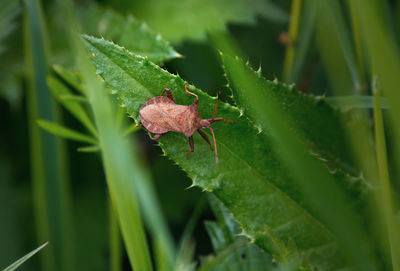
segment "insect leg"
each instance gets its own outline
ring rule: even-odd
[[[165,134],[155,134],[154,138],[149,131],[147,131],[149,136],[152,140],[157,140],[163,135]]]
[[[174,102],[175,102],[171,91],[168,89],[166,89],[166,93],[168,98]]]
[[[189,161],[189,152],[194,152],[194,145],[193,136],[190,136],[189,139],[189,144],[191,149],[190,150],[186,150],[187,161],[188,159]]]
[[[199,99],[197,95],[193,93],[188,91],[187,86],[188,88],[188,82],[186,82],[185,87],[185,92],[196,97],[194,102],[192,103],[197,105]]]
[[[197,130],[198,132],[203,138],[210,146],[211,151],[213,151],[213,149],[211,144],[206,134],[200,130]]]
[[[170,92],[170,89],[166,88],[161,92],[160,96],[161,96],[166,92],[168,98],[172,100],[173,102],[174,100],[171,90]]]

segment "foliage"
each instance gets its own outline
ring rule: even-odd
[[[287,14],[271,1],[249,0],[239,0],[231,1],[223,0],[211,1],[209,0],[200,2],[195,0],[191,0],[182,2],[171,0],[164,1],[156,0],[142,2],[136,2],[128,5],[134,13],[141,19],[145,21],[154,29],[158,31],[168,40],[174,43],[180,42],[184,39],[203,40],[206,38],[207,32],[211,32],[221,30],[225,30],[227,22],[238,23],[254,23],[257,15],[261,15],[281,23],[287,21]]]
[[[400,237],[398,213],[399,177],[399,96],[396,91],[400,68],[397,33],[400,26],[400,4],[395,1],[240,0],[186,1],[164,0],[136,1],[122,0],[54,1],[26,0],[20,9],[19,1],[0,1],[0,36],[1,110],[4,129],[0,136],[0,173],[3,177],[1,198],[4,221],[0,228],[5,250],[0,253],[0,262],[9,263],[30,246],[35,238],[49,241],[52,245],[25,265],[42,270],[103,270],[122,271],[125,267],[140,270],[399,270]],[[188,139],[182,134],[169,132],[155,142],[148,139],[146,129],[138,127],[140,107],[149,99],[158,96],[165,87],[171,90],[177,104],[190,105],[194,98],[183,91],[187,82],[190,91],[199,96],[199,113],[204,118],[211,118],[218,98],[217,116],[234,122],[213,123],[220,164],[215,163],[214,153],[198,133],[194,134],[195,150],[187,160]],[[36,221],[35,228],[24,221]]]
[[[293,238],[300,250],[309,251],[312,263],[322,268],[332,269],[322,264],[327,264],[326,259],[335,254],[334,240],[322,221],[316,221],[315,214],[294,184],[292,178],[283,165],[277,162],[279,158],[273,150],[276,148],[269,136],[270,132],[261,130],[267,128],[247,119],[247,113],[244,108],[240,109],[224,103],[219,104],[218,116],[234,121],[234,125],[224,124],[214,125],[219,148],[220,164],[211,163],[213,155],[205,143],[201,141],[196,146],[196,152],[191,156],[196,162],[186,160],[185,153],[187,143],[183,136],[171,133],[162,137],[159,141],[163,151],[184,169],[192,179],[195,186],[199,186],[204,190],[211,191],[219,197],[240,222],[246,235],[267,250],[272,248],[263,226],[267,225],[283,239]],[[128,114],[137,121],[140,106],[146,101],[146,97],[158,96],[160,90],[166,87],[174,90],[175,101],[179,104],[189,104],[192,98],[184,93],[184,81],[178,76],[170,74],[156,66],[147,59],[132,54],[126,50],[110,42],[87,36],[83,36],[99,74],[104,78],[112,93],[116,94],[122,107],[126,108]],[[347,143],[339,129],[339,122],[333,111],[324,102],[311,97],[302,95],[286,86],[266,81],[254,72],[254,76],[264,85],[260,87],[267,96],[263,100],[270,99],[277,96],[281,105],[287,104],[289,109],[283,108],[281,115],[296,112],[296,122],[301,128],[300,132],[309,137],[306,142],[311,142],[311,147],[316,156],[327,161],[327,165],[335,172],[332,176],[337,183],[347,186],[357,178],[341,173],[352,167],[344,148],[337,148]],[[213,105],[215,100],[191,85],[188,89],[199,96],[199,112],[205,116]],[[313,129],[320,130],[330,121],[329,128],[324,129],[325,134],[313,132]],[[238,104],[247,97],[234,95]],[[332,264],[340,266],[340,261],[331,259]],[[321,122],[314,116],[323,116],[325,121]],[[224,62],[233,61],[226,57]],[[291,226],[294,222],[297,225],[295,229]],[[264,206],[274,206],[275,208],[264,208]],[[237,191],[247,191],[242,194]],[[314,144],[323,144],[319,147]],[[195,137],[195,141],[201,137]]]
[[[210,193],[209,200],[210,204],[217,219],[217,221],[206,221],[205,224],[206,228],[211,240],[216,255],[205,258],[201,270],[224,270],[228,269],[235,270],[244,270],[247,268],[250,270],[265,270],[267,266],[269,270],[275,268],[270,255],[261,250],[257,245],[249,243],[249,239],[241,234],[241,230],[239,225],[235,219],[218,199]]]

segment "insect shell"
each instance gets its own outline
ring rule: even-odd
[[[195,98],[194,102],[188,106],[176,104],[171,91],[167,88],[164,89],[159,96],[149,99],[140,109],[139,114],[139,118],[143,126],[147,129],[149,137],[153,140],[156,140],[168,132],[172,131],[184,134],[189,140],[190,149],[186,150],[187,159],[189,159],[189,152],[194,152],[193,132],[197,131],[209,145],[211,150],[213,150],[211,143],[206,134],[199,129],[209,129],[213,137],[215,150],[216,164],[218,164],[218,158],[217,149],[214,132],[211,126],[212,123],[217,121],[232,122],[225,120],[222,118],[215,118],[215,116],[218,104],[218,99],[216,104],[213,117],[210,119],[202,119],[199,113],[197,105],[199,100],[197,95],[188,91],[187,87],[188,83],[186,81],[185,92],[196,97]],[[167,97],[161,96],[166,93]],[[154,136],[150,135],[154,132]]]

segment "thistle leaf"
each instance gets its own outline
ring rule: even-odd
[[[194,134],[195,152],[191,153],[190,160],[186,160],[186,150],[189,146],[187,138],[182,134],[168,133],[158,140],[161,147],[166,155],[185,170],[195,185],[206,191],[212,192],[219,198],[238,221],[243,229],[243,234],[267,251],[273,251],[273,245],[265,230],[265,224],[285,243],[292,237],[301,253],[306,253],[311,265],[323,270],[331,270],[344,267],[344,263],[337,250],[335,237],[317,217],[303,204],[304,200],[299,192],[292,184],[292,180],[287,169],[279,160],[271,145],[273,143],[265,132],[261,135],[253,122],[249,121],[247,113],[232,105],[220,102],[216,116],[235,121],[232,123],[215,123],[213,127],[216,137],[220,163],[216,166],[213,153],[199,135]],[[165,87],[170,88],[177,104],[190,105],[193,101],[193,97],[185,93],[185,81],[178,76],[171,74],[144,58],[133,54],[121,47],[111,42],[83,35],[84,42],[98,72],[117,97],[120,104],[135,121],[139,123],[138,116],[140,107],[147,101],[147,97],[157,97]],[[201,116],[205,118],[212,116],[216,100],[190,84],[189,90],[199,96],[198,108]],[[339,182],[346,183],[349,177],[345,174],[338,172],[331,175]],[[288,96],[287,101],[292,100],[289,88],[283,95]],[[315,115],[321,110],[316,101]]]

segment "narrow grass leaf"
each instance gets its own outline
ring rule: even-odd
[[[47,62],[49,56],[48,39],[46,34],[43,15],[40,0],[25,0],[24,5],[24,38],[23,43],[25,50],[25,64],[28,88],[27,95],[30,150],[30,156],[34,213],[36,222],[37,238],[41,240],[49,240],[53,246],[41,254],[42,264],[41,269],[46,271],[59,270],[75,270],[73,226],[71,219],[71,199],[69,194],[68,171],[66,161],[67,155],[60,140],[56,137],[40,129],[37,124],[37,119],[44,119],[55,122],[58,120],[57,109],[46,82],[49,66]]]
[[[48,132],[60,137],[67,139],[94,144],[97,144],[97,142],[94,138],[81,133],[70,129],[66,127],[56,123],[44,120],[38,120],[37,122],[40,127]]]
[[[355,1],[348,1],[349,13],[350,13],[352,28],[352,32],[354,44],[356,55],[357,65],[357,69],[360,79],[361,86],[359,87],[361,88],[361,92],[365,94],[366,90],[367,87],[364,56],[363,44],[362,43],[359,22],[358,13],[357,13]]]
[[[379,79],[380,85],[382,89],[382,96],[386,97],[391,110],[388,111],[391,130],[393,134],[392,137],[397,139],[400,138],[400,93],[396,90],[400,84],[400,60],[398,48],[392,34],[389,30],[378,7],[381,3],[378,1],[363,1],[355,0],[356,11],[358,15],[362,40],[365,46],[370,66]],[[400,160],[400,144],[395,143],[394,148],[394,164],[398,164]],[[395,167],[396,175],[400,176],[399,168]]]
[[[291,15],[289,23],[289,29],[288,33],[289,41],[286,45],[286,49],[284,63],[283,73],[283,77],[285,81],[289,81],[290,75],[292,72],[292,68],[295,54],[295,50],[298,36],[299,32],[299,28],[302,8],[302,0],[292,0]]]
[[[67,86],[60,81],[54,77],[47,77],[47,82],[50,89],[55,98],[79,121],[82,123],[93,136],[97,136],[97,132],[96,129],[88,115],[82,106],[81,101],[77,101],[76,99],[65,99],[66,95],[68,97],[74,96],[72,92],[68,88]]]
[[[97,126],[102,153],[102,157],[111,199],[118,214],[120,228],[130,262],[134,270],[153,270],[147,239],[139,210],[141,207],[150,233],[154,240],[159,243],[166,260],[165,264],[171,271],[175,258],[175,250],[171,235],[168,230],[152,186],[150,176],[141,162],[137,154],[137,148],[134,141],[128,141],[123,138],[116,123],[115,111],[111,107],[111,101],[105,92],[104,85],[96,74],[93,66],[87,58],[87,53],[76,35],[79,31],[75,20],[70,19],[67,23],[72,45],[79,59],[78,63],[87,87],[87,91],[94,117]],[[73,1],[62,1],[63,8],[69,16],[67,18],[73,18]],[[97,55],[91,53],[91,58]]]
[[[104,168],[110,193],[111,200],[117,211],[123,237],[132,268],[138,270],[153,270],[148,246],[144,228],[139,209],[135,183],[148,181],[146,174],[140,169],[139,162],[131,153],[125,150],[134,150],[134,146],[123,140],[113,120],[113,112],[110,101],[104,92],[103,85],[96,76],[91,66],[83,62],[81,69],[83,75],[88,86],[88,96],[90,100],[94,116],[98,130],[98,138],[101,145],[101,150]],[[81,55],[82,59],[86,56]],[[79,51],[79,45],[76,45]]]
[[[95,145],[94,146],[90,146],[82,147],[77,148],[77,151],[80,152],[84,152],[88,153],[93,152],[99,152],[101,150],[99,146]]]
[[[110,266],[109,270],[112,271],[122,271],[122,245],[118,221],[118,217],[117,213],[114,208],[110,201],[109,206],[109,221],[110,227],[109,232],[110,230],[109,236],[110,244],[109,249],[110,247]]]
[[[30,252],[10,265],[4,269],[2,270],[5,271],[13,271],[15,270],[21,265],[38,252],[43,248],[48,245],[48,242],[45,243],[34,250]]]
[[[337,95],[359,94],[361,89],[361,85],[353,47],[348,29],[340,2],[333,0],[321,1],[313,0],[314,4],[318,6],[317,27],[316,26],[317,34],[317,42],[320,53],[327,71],[327,75],[333,88]],[[343,90],[347,90],[349,89],[353,89],[352,93],[343,93]]]
[[[59,98],[61,100],[69,101],[73,101],[83,103],[88,103],[88,99],[86,97],[74,95],[60,95]]]
[[[312,40],[315,29],[315,24],[317,12],[317,6],[310,0],[304,0],[304,6],[302,10],[303,14],[301,17],[300,28],[296,42],[294,45],[295,47],[295,53],[292,67],[289,74],[285,81],[289,83],[295,82],[299,84],[300,77],[301,77],[305,68],[305,64],[308,54],[310,50]]]
[[[86,96],[84,89],[81,84],[80,80],[78,79],[76,75],[73,74],[61,66],[57,65],[53,65],[52,67],[53,69],[56,73],[61,78],[67,83],[75,89],[85,96]]]
[[[393,211],[392,192],[390,181],[386,142],[384,128],[384,124],[380,102],[380,92],[377,86],[376,77],[374,80],[375,83],[373,87],[374,103],[374,113],[375,135],[377,159],[379,176],[380,187],[381,211],[385,220],[385,224],[390,246],[392,266],[394,271],[400,270],[400,260],[398,255],[400,255],[400,233],[399,228],[400,224],[397,220]]]

